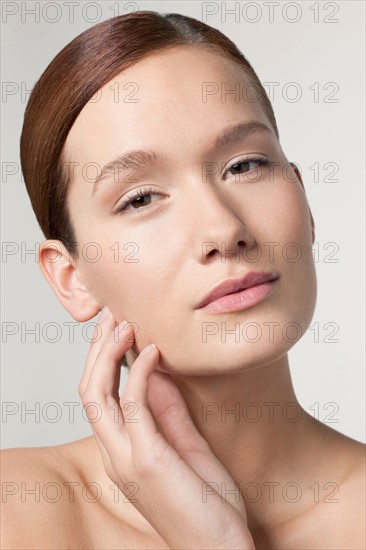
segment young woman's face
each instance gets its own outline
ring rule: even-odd
[[[137,352],[153,341],[161,352],[161,370],[189,374],[218,373],[266,364],[282,356],[307,330],[313,314],[316,297],[316,278],[311,247],[313,239],[310,211],[302,185],[285,156],[270,124],[245,74],[232,68],[220,55],[198,48],[180,47],[150,56],[124,71],[101,89],[83,109],[72,128],[66,142],[66,156],[74,171],[67,202],[81,253],[76,265],[84,283],[100,306],[108,305],[118,322],[124,319],[134,323],[137,342],[133,349]],[[214,285],[227,279],[240,278],[252,271],[273,271],[280,276],[265,299],[249,308],[230,312],[210,312],[196,307]],[[133,150],[153,151],[160,155],[152,163],[136,165],[143,157],[133,158],[134,165],[121,164],[94,187],[94,181],[101,168],[117,157]],[[237,124],[250,122],[265,124],[270,131],[237,132],[233,139],[216,141]],[[123,203],[138,189],[143,198],[134,201],[121,210]],[[268,166],[247,159],[254,156],[269,160]]]

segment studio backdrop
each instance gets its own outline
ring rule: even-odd
[[[5,1],[1,3],[2,31],[2,102],[1,179],[2,283],[1,299],[2,351],[1,390],[2,407],[1,448],[57,445],[91,435],[92,431],[81,405],[78,388],[96,319],[79,324],[62,307],[43,276],[38,263],[38,248],[44,238],[37,224],[25,187],[20,167],[19,144],[24,111],[33,86],[53,57],[79,33],[108,18],[137,10],[176,12],[196,18],[222,31],[236,44],[253,66],[268,93],[276,115],[282,148],[287,158],[298,165],[315,222],[315,242],[313,248],[318,284],[317,304],[309,329],[288,353],[295,390],[302,407],[325,424],[357,440],[365,442],[364,310],[364,236],[365,66],[364,39],[365,3],[361,1],[270,1],[226,2],[84,1],[73,2]],[[122,390],[128,372],[124,370],[121,385]]]

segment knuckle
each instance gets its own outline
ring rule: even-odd
[[[145,457],[140,457],[139,459],[135,460],[134,464],[134,468],[136,473],[139,479],[140,478],[145,479],[151,477],[154,473],[156,469],[157,462],[152,461],[150,456],[150,460]]]
[[[83,394],[82,399],[83,405],[86,406],[90,404],[98,404],[100,401],[100,397],[93,391],[87,389]]]
[[[85,384],[81,382],[80,381],[78,388],[78,393],[81,399],[82,397],[83,399],[83,397],[85,390]]]

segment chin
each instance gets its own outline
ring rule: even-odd
[[[233,343],[225,343],[219,342],[210,344],[210,346],[200,346],[200,348],[191,352],[186,349],[184,355],[179,354],[169,355],[160,350],[160,360],[156,370],[171,374],[191,376],[219,375],[251,370],[265,366],[275,362],[285,355],[293,347],[294,343],[285,341],[281,338],[271,343],[263,343],[259,342],[251,343],[247,342]]]

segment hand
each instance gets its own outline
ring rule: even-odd
[[[242,497],[232,478],[212,452],[208,444],[195,427],[181,393],[168,374],[154,370],[158,364],[159,350],[154,346],[149,353],[143,354],[145,347],[132,365],[124,392],[119,397],[120,369],[121,358],[131,346],[134,340],[134,332],[132,326],[123,327],[117,324],[108,309],[108,315],[99,324],[101,336],[90,345],[85,368],[79,387],[79,393],[84,406],[91,402],[99,404],[101,412],[99,420],[91,423],[101,454],[107,475],[127,497],[131,481],[138,487],[137,498],[130,499],[133,504],[172,549],[255,549],[253,539],[247,526],[246,511]],[[158,431],[155,420],[159,423],[164,435]],[[223,496],[213,488],[223,488]]]

